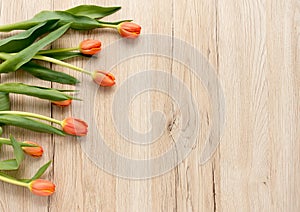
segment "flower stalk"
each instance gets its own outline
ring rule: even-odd
[[[11,146],[12,144],[10,139],[4,138],[0,138],[0,144],[9,145]],[[23,147],[39,147],[35,144],[32,144],[21,142],[19,142],[20,146]]]
[[[28,182],[24,182],[11,177],[7,176],[3,174],[0,174],[0,181],[1,181],[15,185],[25,187],[29,189],[33,194],[40,196],[47,196],[52,195],[55,191],[55,184],[47,180],[41,179],[36,179]]]
[[[37,53],[40,55],[47,54],[51,54],[58,53],[67,52],[79,50],[79,47],[75,47],[73,48],[65,48],[53,49],[45,50],[41,50]]]
[[[41,60],[53,63],[59,65],[75,70],[88,75],[92,75],[92,73],[83,69],[68,63],[49,57],[40,55],[36,55],[32,58],[34,59]]]
[[[62,123],[63,122],[49,117],[38,114],[28,112],[14,111],[0,111],[0,115],[15,115],[29,117],[36,118],[38,119],[47,121],[55,123],[61,125]]]
[[[1,181],[15,185],[29,188],[29,185],[31,184],[24,182],[23,182],[13,178],[6,177],[0,174],[0,179]]]

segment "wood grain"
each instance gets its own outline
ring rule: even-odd
[[[28,19],[41,10],[63,10],[80,4],[121,5],[123,9],[106,20],[114,20],[131,18],[141,25],[143,34],[162,34],[185,41],[200,51],[213,67],[220,81],[225,94],[226,108],[226,123],[221,142],[213,157],[205,165],[199,165],[199,159],[205,143],[206,133],[211,127],[211,103],[204,84],[195,77],[188,68],[172,58],[163,58],[155,56],[143,56],[124,61],[111,70],[116,76],[119,85],[131,75],[142,70],[162,70],[171,76],[166,82],[169,89],[173,89],[172,76],[179,78],[191,90],[197,104],[201,123],[196,145],[186,159],[175,168],[163,175],[146,180],[129,180],[109,174],[97,167],[82,151],[79,141],[75,138],[44,135],[14,128],[5,128],[5,137],[12,133],[20,140],[35,140],[44,146],[45,154],[42,159],[36,160],[27,157],[20,170],[12,174],[21,177],[30,177],[38,167],[49,160],[53,160],[53,164],[43,177],[54,181],[57,186],[56,194],[48,198],[34,196],[27,190],[0,182],[0,211],[181,211],[300,211],[300,142],[299,138],[300,132],[300,73],[299,39],[300,35],[300,0],[205,1],[201,0],[181,1],[170,0],[126,1],[75,0],[71,1],[45,0],[28,1],[22,0],[0,1],[0,23],[5,24]],[[116,152],[131,158],[142,159],[159,156],[170,147],[180,130],[181,115],[172,99],[166,94],[154,91],[141,95],[133,101],[129,114],[132,126],[137,130],[146,131],[151,128],[150,121],[152,112],[156,110],[164,111],[167,120],[163,136],[150,146],[138,146],[125,141],[117,132],[110,114],[113,92],[100,92],[101,103],[95,103],[97,120],[108,146]],[[60,119],[78,114],[72,114],[72,108],[57,108],[44,101],[13,94],[13,109],[34,112]],[[51,48],[75,46],[83,39],[89,38],[100,39],[105,47],[119,39],[119,35],[109,30],[98,30],[87,32],[79,32],[70,30],[64,37],[52,44]],[[21,72],[1,76],[1,82],[19,81],[30,84],[70,89],[74,87],[40,81]],[[70,73],[82,80],[88,80],[79,74],[58,66],[52,65],[56,70]],[[70,60],[72,64],[84,67],[88,60]],[[11,156],[12,152],[7,148],[1,155],[1,159]],[[161,76],[154,76],[153,83]],[[1,32],[2,39],[8,35]]]

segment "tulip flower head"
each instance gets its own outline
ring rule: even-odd
[[[68,134],[78,136],[83,136],[87,135],[88,129],[87,131],[88,127],[87,123],[82,120],[76,118],[72,118],[71,117],[67,118],[62,121],[62,125],[63,131],[67,133]]]
[[[137,24],[130,22],[123,22],[119,24],[117,28],[119,33],[122,37],[131,38],[137,38],[139,35],[141,30],[141,26],[140,26]]]
[[[115,77],[111,74],[103,71],[97,70],[99,71],[95,71],[92,75],[94,82],[101,86],[105,87],[109,87],[115,85]]]
[[[72,100],[70,99],[62,101],[52,101],[52,105],[53,104],[57,106],[64,107],[69,106],[72,102]]]
[[[81,52],[82,53],[86,55],[93,55],[98,53],[101,49],[101,42],[97,40],[88,39],[83,41],[80,44],[79,48]]]
[[[41,146],[34,142],[28,141],[26,141],[22,143],[37,145],[35,146],[37,147],[22,147],[23,151],[27,154],[33,157],[41,157],[43,154],[43,148]]]
[[[32,193],[36,195],[43,196],[47,196],[52,195],[55,191],[55,184],[47,180],[42,179],[38,179],[33,181],[29,184],[29,188]]]

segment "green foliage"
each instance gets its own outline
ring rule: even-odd
[[[53,101],[62,101],[70,99],[73,97],[55,89],[48,88],[35,86],[28,85],[20,83],[2,83],[4,84],[0,84],[0,92],[13,93],[20,94],[37,97],[43,99],[47,99]]]
[[[16,115],[12,115],[6,114],[8,115],[0,115],[0,123],[19,127],[33,131],[44,133],[51,133],[64,136],[65,134],[63,131],[52,126],[36,120],[29,118]]]

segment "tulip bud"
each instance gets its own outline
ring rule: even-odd
[[[62,101],[52,101],[52,105],[53,104],[57,106],[64,107],[69,106],[72,102],[72,100],[70,99]]]
[[[68,117],[70,118],[67,118],[62,121],[62,125],[63,131],[67,133],[68,134],[78,136],[83,136],[87,135],[87,131],[88,125],[83,121],[79,119]]]
[[[27,154],[33,157],[41,157],[43,154],[43,148],[41,146],[34,142],[28,141],[26,141],[22,143],[37,145],[35,146],[37,147],[22,147],[23,151]]]
[[[85,40],[80,43],[80,47],[79,48],[81,52],[82,53],[88,55],[93,55],[98,53],[101,49],[101,42],[97,40],[88,39],[86,40]]]
[[[47,180],[42,179],[38,179],[33,181],[29,184],[29,188],[32,193],[36,195],[43,196],[47,196],[52,195],[55,191],[55,184]]]
[[[119,33],[122,37],[131,38],[135,38],[139,36],[141,30],[141,26],[140,26],[137,24],[130,22],[123,22],[119,24],[117,28]]]
[[[105,71],[95,71],[92,76],[94,81],[95,82],[99,85],[105,87],[109,87],[114,85],[115,83],[115,78],[112,74],[104,72]]]

